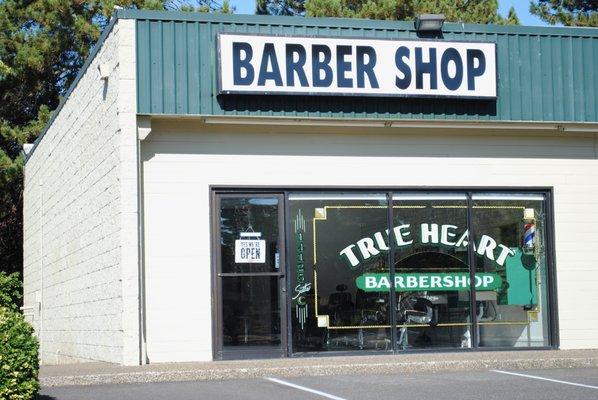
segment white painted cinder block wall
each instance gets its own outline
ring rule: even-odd
[[[415,131],[374,129],[343,129],[336,132],[323,128],[294,128],[208,125],[180,120],[153,120],[151,133],[140,149],[143,162],[147,325],[147,352],[150,362],[212,360],[212,344],[210,226],[210,185],[245,186],[249,185],[290,186],[386,186],[523,187],[554,187],[558,296],[561,348],[598,348],[598,265],[594,255],[598,245],[598,150],[596,135],[588,134],[569,135],[544,132],[539,134],[478,131],[470,135],[458,130]]]
[[[137,158],[135,94],[135,26],[133,20],[118,20],[111,32],[25,166],[24,213],[24,305],[34,308],[33,323],[41,342],[41,361],[46,364],[98,361],[139,364],[137,185]],[[109,77],[106,82],[100,79],[98,68],[100,64],[108,65]]]

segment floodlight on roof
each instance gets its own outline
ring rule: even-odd
[[[438,32],[442,30],[443,24],[446,18],[444,14],[422,14],[416,17],[415,24],[415,28],[417,32]]]

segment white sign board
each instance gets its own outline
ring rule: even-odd
[[[265,263],[266,257],[266,240],[246,239],[239,239],[235,241],[235,263]]]
[[[476,42],[455,42],[436,40],[399,40],[251,35],[220,33],[219,38],[219,94],[263,94],[391,96],[485,98],[491,99],[497,97],[496,43]]]

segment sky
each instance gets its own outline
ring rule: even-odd
[[[547,24],[536,16],[529,13],[529,0],[499,0],[499,12],[502,16],[506,17],[508,14],[508,10],[513,6],[520,20],[520,25],[539,26],[545,26],[549,24]],[[245,1],[249,3],[253,3],[253,1]]]
[[[529,11],[529,0],[499,0],[499,13],[506,17],[511,6],[514,6],[518,16],[522,25],[543,26],[548,25],[537,17],[530,14]],[[254,14],[255,10],[255,0],[231,0],[231,4],[236,8],[235,14]]]

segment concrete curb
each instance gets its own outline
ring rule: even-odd
[[[62,376],[49,376],[40,378],[40,384],[45,387],[66,386],[78,386],[110,384],[191,381],[198,381],[259,378],[272,376],[281,377],[378,374],[405,374],[423,372],[469,371],[476,370],[501,369],[517,370],[528,369],[571,368],[581,368],[598,367],[598,358],[594,357],[580,358],[562,357],[560,358],[551,358],[496,360],[466,360],[411,362],[353,363],[329,365],[308,365],[269,367],[209,368],[191,370],[147,371]]]

